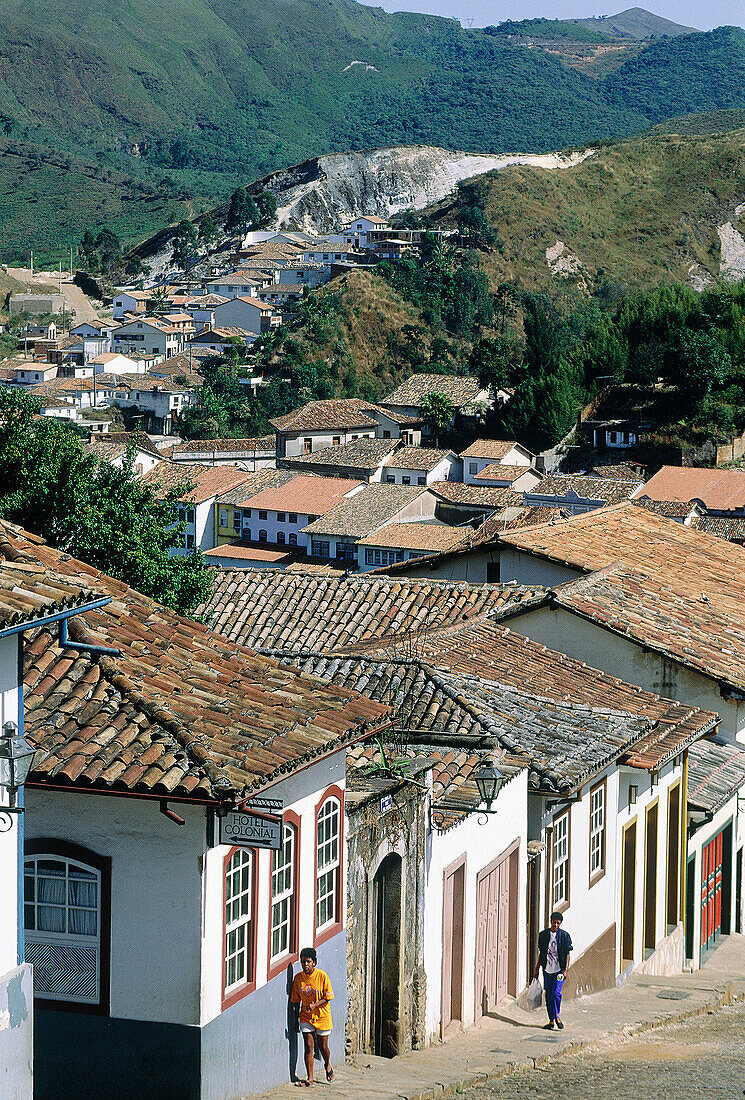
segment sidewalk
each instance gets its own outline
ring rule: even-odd
[[[352,1064],[335,1063],[335,1082],[327,1085],[321,1061],[316,1063],[316,1089],[331,1100],[425,1100],[503,1076],[518,1068],[532,1068],[605,1039],[620,1038],[703,1013],[735,999],[745,999],[745,935],[732,935],[723,940],[700,971],[668,977],[632,976],[622,987],[569,1001],[561,1008],[565,1031],[544,1031],[545,1011],[525,1012],[509,999],[493,1013],[468,1030],[457,1034],[450,1041],[388,1059],[358,1054]],[[263,1100],[297,1100],[300,1091],[289,1083],[262,1094]]]

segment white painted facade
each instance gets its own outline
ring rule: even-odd
[[[379,423],[376,433],[378,438],[385,439],[389,438],[394,440],[403,439],[407,445],[420,446],[422,434],[421,426],[402,425],[391,415],[386,415],[384,410],[375,410],[375,417]]]
[[[125,317],[127,313],[137,313],[145,311],[148,296],[143,292],[134,292],[119,290],[113,300],[113,316],[115,320],[120,320]]]
[[[216,497],[212,496],[197,505],[184,503],[177,506],[178,517],[185,525],[181,545],[171,549],[170,554],[175,557],[184,557],[195,549],[203,551],[212,548],[215,544],[214,505]]]
[[[346,830],[342,805],[340,816],[342,861],[336,896],[339,923],[316,935],[316,813],[327,795],[344,802],[345,754],[343,750],[284,779],[265,793],[281,800],[297,829],[296,886],[297,933],[290,951],[270,965],[271,851],[255,850],[255,890],[252,901],[253,981],[224,997],[225,867],[232,850],[228,845],[209,846],[208,835],[217,841],[217,822],[210,826],[211,810],[187,804],[172,807],[184,820],[182,827],[159,813],[159,800],[73,792],[29,791],[29,841],[38,853],[48,840],[74,845],[110,860],[111,897],[108,1057],[121,1062],[125,1074],[148,1072],[148,1098],[165,1095],[159,1087],[157,1048],[170,1035],[183,1042],[178,1032],[161,1029],[155,1036],[139,1028],[141,1049],[132,1050],[128,1041],[136,1022],[202,1029],[192,1040],[202,1052],[188,1093],[219,1100],[260,1091],[288,1080],[287,972],[296,970],[299,947],[317,943],[321,968],[333,970],[329,963],[345,957],[346,891]],[[336,963],[332,1047],[336,1059],[343,1058],[346,994]],[[97,1029],[89,1030],[91,1016],[78,1012],[75,1027],[81,1051],[96,1043]],[[265,1057],[257,1061],[253,1044],[246,1044],[246,1027],[267,1035]],[[261,991],[273,981],[273,990]]]
[[[559,909],[563,915],[563,925],[573,940],[572,967],[612,928],[615,954],[615,976],[644,964],[648,973],[677,973],[683,968],[682,947],[678,926],[683,920],[681,901],[680,816],[670,823],[670,828],[677,834],[674,873],[677,879],[677,920],[669,926],[666,921],[668,833],[668,798],[670,790],[677,784],[682,788],[682,754],[677,763],[671,762],[662,768],[654,785],[650,772],[613,764],[583,787],[579,801],[554,804],[547,812],[544,804],[540,824],[540,839],[546,844],[541,864],[541,895],[544,899],[548,890],[548,910]],[[624,830],[635,820],[637,824],[634,903],[633,958],[623,960],[621,938],[623,843]],[[654,950],[644,948],[646,890],[645,875],[645,847],[647,812],[655,803],[658,807],[654,920]],[[569,814],[569,904],[558,901],[553,893],[552,844],[549,835],[565,812]],[[591,876],[590,861],[590,794],[605,783],[604,870]],[[678,945],[672,953],[666,952],[666,939],[678,931]],[[630,803],[630,788],[636,788],[635,803]],[[545,914],[541,913],[540,927],[545,927]]]
[[[215,307],[214,312],[214,323],[217,328],[232,327],[243,329],[249,333],[258,334],[264,333],[277,326],[281,323],[281,316],[274,312],[272,308],[249,295],[244,297],[235,297],[223,304]]]
[[[526,951],[524,932],[526,924],[525,901],[526,896],[527,768],[502,787],[485,824],[480,823],[478,814],[467,815],[459,824],[445,832],[429,834],[424,925],[424,968],[427,975],[426,1026],[426,1042],[431,1043],[440,1039],[442,1012],[442,989],[444,877],[445,870],[465,855],[465,894],[463,1000],[463,1027],[474,1024],[475,1012],[476,887],[478,874],[518,841],[518,861],[517,919],[518,941],[515,945],[517,966],[517,991],[526,985]]]
[[[171,435],[182,408],[195,402],[195,392],[187,388],[176,390],[155,385],[150,388],[138,390],[133,383],[125,395],[116,394],[116,404],[124,406],[134,405],[153,416],[153,432]]]
[[[49,381],[56,378],[58,374],[58,364],[52,364],[41,362],[36,362],[16,370],[16,383],[24,385],[34,385]]]
[[[467,484],[478,484],[477,477],[485,467],[495,464],[495,459],[487,457],[462,456],[463,466],[463,481]],[[531,465],[533,456],[527,449],[516,444],[497,462],[502,465],[511,466]]]
[[[306,430],[298,432],[277,430],[277,457],[295,457],[335,446],[342,446],[357,439],[377,437],[375,427],[348,429],[343,427]]]
[[[112,333],[112,350],[136,359],[148,355],[155,355],[164,360],[182,351],[186,338],[185,333],[170,326],[164,328],[151,324],[146,319],[129,321],[118,326]]]
[[[241,514],[240,530],[236,529],[236,535],[247,540],[266,542],[274,546],[305,549],[308,544],[308,537],[302,530],[313,520],[306,514],[245,507],[241,509],[234,508],[233,515]],[[225,523],[220,522],[220,527],[227,524],[227,509],[225,509]],[[291,536],[295,536],[295,542],[291,542]],[[277,536],[283,536],[282,540]]]
[[[390,462],[383,467],[380,480],[383,482],[402,485],[429,485],[439,481],[447,481],[460,482],[462,478],[462,469],[460,457],[450,452],[440,460],[436,466],[429,470],[425,468],[420,469],[404,468],[395,466],[395,452],[391,457]]]

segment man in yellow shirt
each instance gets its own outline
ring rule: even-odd
[[[317,956],[314,948],[304,948],[300,953],[301,971],[294,978],[290,999],[291,1003],[296,1006],[296,1027],[303,1035],[305,1050],[305,1063],[307,1071],[307,1080],[296,1080],[297,1085],[307,1087],[313,1085],[314,1044],[316,1037],[324,1063],[327,1081],[334,1080],[334,1072],[330,1064],[328,1038],[333,1027],[329,1005],[334,996],[330,980],[325,972],[317,968]]]

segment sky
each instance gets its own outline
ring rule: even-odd
[[[388,11],[413,11],[459,19],[464,24],[478,27],[497,23],[508,19],[517,20],[540,17],[551,18],[583,18],[602,15],[614,15],[636,5],[671,21],[700,30],[709,30],[720,25],[733,25],[745,27],[745,0],[655,0],[654,5],[630,0],[612,3],[602,3],[596,0],[518,0],[426,0],[363,0],[372,6],[381,7]]]

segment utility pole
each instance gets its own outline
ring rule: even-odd
[[[73,276],[73,247],[71,243],[69,247],[70,249],[70,280]]]
[[[61,264],[61,260],[59,263],[59,280],[58,284],[59,288],[59,293],[61,296],[62,292],[62,283]]]
[[[30,256],[30,265],[31,277],[33,280],[34,266],[33,249],[32,251],[31,249]]]

